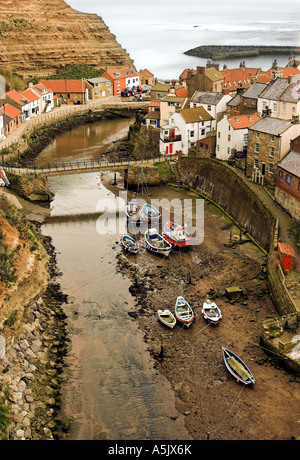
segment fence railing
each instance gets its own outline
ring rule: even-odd
[[[97,160],[91,159],[82,160],[78,161],[50,163],[38,165],[34,163],[27,163],[26,166],[21,166],[15,167],[2,165],[0,168],[8,172],[13,172],[19,174],[26,174],[33,173],[38,174],[69,171],[87,171],[93,169],[102,168],[109,169],[109,167],[116,167],[120,166],[123,168],[130,165],[147,164],[165,160],[165,156],[160,155],[155,157],[134,158],[120,157],[116,160],[110,161],[107,159],[101,159]]]

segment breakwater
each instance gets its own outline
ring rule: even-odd
[[[184,52],[185,55],[215,60],[220,59],[227,59],[240,57],[240,58],[256,56],[263,55],[288,55],[292,54],[295,55],[299,55],[299,47],[283,46],[241,46],[219,45],[203,45]]]

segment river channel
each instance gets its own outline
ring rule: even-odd
[[[185,426],[184,417],[176,410],[174,394],[167,379],[156,370],[136,322],[128,313],[132,309],[134,300],[129,291],[131,281],[117,269],[117,256],[121,250],[119,243],[119,225],[116,225],[116,231],[98,232],[96,211],[103,199],[113,211],[121,206],[118,197],[104,186],[98,172],[65,176],[49,177],[49,186],[54,195],[50,216],[41,229],[43,234],[51,237],[57,256],[57,263],[61,274],[58,278],[62,291],[68,295],[68,303],[63,307],[67,317],[67,326],[70,343],[63,374],[62,393],[62,416],[70,422],[70,428],[64,439],[81,440],[123,440],[146,439],[158,440],[178,439],[191,439]],[[87,158],[104,153],[108,145],[126,132],[128,121],[123,120],[109,128],[111,122],[103,122],[79,127],[57,138],[37,159],[37,164],[65,159],[71,160]],[[119,218],[116,214],[116,224]]]

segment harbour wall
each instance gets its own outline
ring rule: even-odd
[[[256,195],[239,176],[235,172],[216,160],[205,158],[182,158],[180,161],[181,167],[180,172],[181,180],[190,188],[198,192],[208,198],[232,217],[255,241],[264,251],[269,252],[272,246],[275,232],[276,219]]]

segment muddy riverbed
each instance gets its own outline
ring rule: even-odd
[[[118,256],[118,266],[121,273],[132,280],[131,292],[135,299],[134,307],[128,314],[136,320],[143,332],[145,341],[153,359],[153,366],[169,380],[176,397],[176,407],[185,417],[185,424],[193,439],[236,440],[280,440],[289,439],[299,434],[299,383],[290,375],[276,366],[276,355],[271,362],[259,344],[261,321],[277,313],[269,294],[263,269],[265,255],[250,242],[228,246],[230,238],[239,240],[239,232],[221,212],[206,202],[205,211],[204,242],[200,245],[192,247],[188,252],[172,252],[170,258],[164,259],[143,250],[139,256],[128,255],[121,252]],[[158,321],[157,312],[158,308],[169,308],[173,313],[177,295],[183,295],[191,304],[196,314],[196,320],[188,330],[177,324],[173,330],[169,330]],[[258,382],[251,387],[237,383],[225,368],[221,352],[221,346],[226,346],[240,356],[249,366]],[[209,326],[202,317],[201,311],[202,303],[206,298],[215,299],[223,314],[222,322],[217,326]],[[171,188],[151,189],[151,200],[162,196],[171,200],[179,195],[186,198],[192,195],[188,191],[180,192]],[[234,302],[229,302],[224,293],[228,286],[240,286],[246,295]]]
[[[173,251],[169,259],[163,259],[143,250],[139,256],[127,255],[121,250],[118,234],[99,235],[94,214],[100,199],[112,200],[124,189],[120,177],[117,185],[112,185],[113,174],[81,174],[74,176],[51,178],[50,185],[55,195],[50,218],[43,227],[43,233],[50,238],[55,249],[61,288],[69,299],[64,308],[67,319],[69,349],[65,362],[62,389],[62,417],[70,421],[70,430],[64,435],[64,439],[100,439],[127,440],[140,439],[285,440],[299,435],[299,385],[295,378],[276,366],[276,360],[271,362],[259,344],[261,320],[278,313],[269,295],[263,270],[265,256],[251,243],[228,245],[229,239],[239,238],[239,233],[222,213],[206,202],[204,206],[204,241],[185,253]],[[174,310],[177,295],[183,295],[191,304],[196,314],[196,320],[189,330],[178,325],[172,330],[167,329],[157,320],[157,310],[162,307]],[[249,366],[257,381],[254,387],[246,387],[236,382],[227,372],[222,359],[221,346],[226,346],[238,354]],[[202,303],[207,297],[215,299],[222,311],[223,319],[217,327],[208,326],[201,314]],[[150,198],[197,198],[191,192],[170,187],[150,188]],[[224,296],[225,287],[237,285],[242,288],[247,295],[232,304]],[[93,145],[88,143],[78,155],[89,155]],[[68,146],[68,158],[78,158],[75,144],[71,153]],[[58,142],[69,142],[62,137]]]

